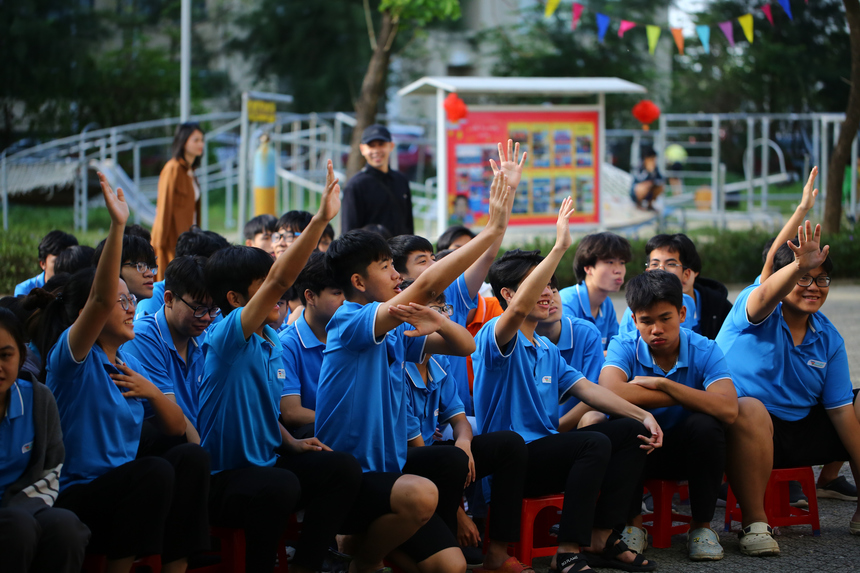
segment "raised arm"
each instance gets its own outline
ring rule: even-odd
[[[317,245],[326,226],[337,214],[340,208],[340,187],[334,173],[332,163],[329,159],[327,167],[326,186],[322,196],[319,209],[310,222],[291,246],[275,261],[261,287],[248,302],[241,316],[243,332],[246,339],[263,325],[270,310],[293,283]]]
[[[460,325],[426,306],[411,303],[407,305],[389,306],[389,313],[401,322],[409,323],[415,329],[404,331],[407,337],[427,336],[424,348],[425,352],[431,354],[442,354],[450,356],[469,356],[474,352],[476,347],[474,339],[470,332]]]
[[[557,237],[553,248],[543,261],[528,275],[514,294],[506,309],[495,325],[495,337],[500,348],[504,348],[515,336],[525,318],[531,313],[541,294],[549,283],[562,257],[570,246],[572,241],[569,228],[569,218],[574,211],[572,198],[568,197],[562,202],[557,221]],[[503,293],[497,293],[500,297]]]
[[[124,227],[129,215],[129,209],[122,189],[118,188],[115,194],[103,173],[98,173],[101,188],[111,221],[103,252],[97,266],[94,281],[87,301],[79,316],[74,322],[69,332],[69,344],[72,355],[77,362],[85,358],[101,333],[108,318],[118,301],[118,283],[120,275],[123,237]]]
[[[752,292],[748,298],[746,310],[749,321],[755,324],[762,321],[774,311],[781,300],[789,294],[799,279],[803,277],[807,272],[820,266],[826,259],[829,252],[829,245],[820,249],[821,231],[820,225],[816,225],[814,234],[812,230],[811,222],[807,220],[805,225],[797,228],[799,245],[795,246],[792,242],[787,242],[795,255],[795,261],[773,274]]]
[[[816,165],[811,171],[806,184],[804,187],[801,200],[795,211],[783,227],[771,246],[767,255],[761,274],[761,282],[763,283],[773,272],[773,263],[776,252],[781,245],[792,239],[798,227],[802,225],[809,211],[813,208],[818,193],[818,189],[813,187],[818,173],[818,169]]]

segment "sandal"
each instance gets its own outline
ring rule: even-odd
[[[655,570],[658,565],[652,560],[648,560],[645,564],[646,558],[640,554],[630,549],[621,538],[618,532],[612,531],[606,542],[604,550],[600,553],[593,553],[587,552],[589,564],[593,567],[602,568],[608,568],[631,572],[649,572]],[[631,564],[617,558],[622,554],[628,550],[636,556]]]
[[[556,556],[556,568],[549,567],[549,570],[554,573],[579,573],[585,569],[591,571],[588,560],[583,553],[558,553]],[[565,572],[565,568],[569,568],[566,572]]]
[[[499,568],[495,569],[473,568],[471,573],[521,573],[524,571],[530,571],[534,573],[534,569],[531,567],[520,562],[514,557],[508,557]]]

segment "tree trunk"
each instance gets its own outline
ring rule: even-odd
[[[377,42],[362,83],[361,91],[357,100],[354,104],[357,123],[352,133],[350,153],[347,164],[347,178],[349,179],[363,167],[364,160],[360,153],[359,146],[362,132],[367,127],[375,122],[379,101],[385,90],[385,81],[390,61],[392,47],[398,30],[398,20],[394,18],[387,12],[383,12],[381,25],[377,38]]]
[[[842,123],[839,137],[832,154],[828,168],[827,193],[824,212],[823,231],[829,234],[839,232],[842,215],[842,188],[846,167],[850,159],[852,143],[857,136],[860,125],[860,0],[843,0],[850,33],[851,58],[850,89],[845,121]]]

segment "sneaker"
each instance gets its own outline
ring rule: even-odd
[[[716,532],[709,528],[699,528],[688,532],[687,543],[689,558],[693,561],[714,561],[722,559],[724,554],[723,549],[719,542],[719,538]]]
[[[743,529],[738,533],[741,553],[751,556],[766,556],[779,555],[780,551],[777,543],[773,536],[773,530],[767,523],[761,522],[755,522]]]
[[[644,529],[633,526],[626,526],[621,532],[620,536],[622,541],[632,550],[639,554],[643,554],[647,548],[647,533]]]
[[[789,481],[789,489],[790,505],[799,508],[808,508],[808,497],[803,493],[801,485],[798,481]]]
[[[818,498],[825,498],[836,499],[846,501],[857,501],[858,495],[856,486],[848,481],[845,476],[840,476],[823,486],[818,486],[816,492]]]

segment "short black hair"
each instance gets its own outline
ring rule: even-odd
[[[18,350],[19,358],[19,371],[12,374],[17,377],[27,358],[27,350],[23,326],[19,319],[13,311],[7,308],[0,307],[0,329],[5,330],[12,338]]]
[[[219,235],[214,236],[198,227],[194,226],[189,230],[179,235],[176,247],[176,256],[202,256],[207,258],[219,250],[230,245],[224,238]],[[219,236],[222,240],[218,240]]]
[[[252,218],[244,225],[243,232],[244,238],[247,240],[253,240],[257,234],[262,234],[266,232],[272,233],[278,230],[276,226],[278,219],[270,214],[262,214]]]
[[[515,290],[532,269],[539,265],[544,259],[539,250],[529,251],[524,251],[520,249],[516,249],[508,251],[491,265],[488,274],[488,278],[494,293],[504,311],[507,307],[507,302],[501,293],[503,287]]]
[[[334,281],[344,292],[348,297],[353,291],[351,278],[355,273],[365,276],[369,265],[373,263],[392,258],[392,254],[388,244],[379,234],[364,230],[356,229],[342,235],[333,241],[325,254],[326,258],[326,264]]]
[[[428,252],[433,254],[434,250],[432,245],[426,238],[415,235],[399,235],[388,240],[388,244],[391,250],[394,265],[396,270],[402,274],[406,272],[406,263],[410,254],[417,252]]]
[[[784,267],[792,263],[795,259],[794,253],[790,248],[787,243],[781,245],[774,256],[773,271],[775,273]],[[829,254],[825,260],[821,265],[829,276],[832,273],[834,266]],[[796,246],[799,244],[797,237],[789,241]]]
[[[142,226],[138,224],[134,224],[128,225],[124,228],[124,235],[131,235],[140,237],[144,239],[148,242],[151,242],[151,234],[149,230]]]
[[[457,249],[445,249],[438,251],[435,255],[435,259],[437,262],[441,260],[452,253]]]
[[[679,260],[683,267],[689,268],[695,272],[700,274],[702,265],[701,260],[694,243],[688,236],[682,233],[674,234],[659,234],[654,236],[646,243],[645,250],[646,256],[650,256],[651,252],[656,249],[665,249],[677,252],[679,256]]]
[[[206,287],[205,268],[207,258],[198,256],[185,255],[174,259],[170,262],[165,271],[165,290],[170,291],[178,296],[189,295],[200,302],[210,295]]]
[[[429,302],[434,302],[440,304],[447,304],[447,298],[444,290],[439,293],[437,297]],[[406,279],[401,282],[399,286],[401,290],[405,290],[416,281],[413,279]]]
[[[762,255],[762,263],[766,263],[768,254],[772,246],[776,239],[776,237],[772,237],[765,242],[763,246]]]
[[[363,230],[375,233],[380,235],[386,240],[392,238],[392,235],[388,228],[381,224],[371,223],[366,225],[361,228]]]
[[[633,314],[640,311],[645,310],[660,302],[668,302],[677,308],[679,312],[683,305],[683,288],[680,280],[675,274],[662,270],[656,270],[639,274],[628,282],[626,289],[626,298],[628,306]]]
[[[322,233],[321,237],[327,237],[331,240],[334,240],[335,236],[335,232],[334,229],[330,223],[328,223]]]
[[[288,229],[292,232],[302,232],[310,223],[313,217],[311,213],[306,211],[292,210],[284,214],[277,220],[276,227],[277,230],[284,229]]]
[[[632,247],[627,239],[611,232],[601,232],[585,236],[580,242],[575,252],[573,266],[578,283],[582,283],[586,276],[585,267],[594,265],[600,260],[616,258],[620,259],[626,263],[632,261]]]
[[[228,315],[233,309],[227,298],[228,292],[233,291],[238,293],[247,299],[249,286],[256,280],[265,279],[274,261],[271,255],[256,247],[240,246],[230,246],[216,252],[209,257],[205,267],[205,279],[206,289],[212,297],[215,304],[221,309],[224,316]]]
[[[641,147],[641,158],[644,159],[657,156],[657,153],[653,146],[649,145],[645,145]]]
[[[133,235],[123,235],[122,246],[121,262],[143,262],[152,267],[156,267],[156,257],[154,249],[146,240],[141,237]],[[105,243],[103,239],[96,248],[93,254],[92,263],[93,268],[97,266],[104,249]]]
[[[310,256],[305,266],[299,274],[295,282],[295,290],[303,305],[307,305],[304,292],[308,290],[318,295],[326,288],[338,289],[340,288],[335,282],[326,264],[326,260],[325,253],[315,251]]]
[[[38,253],[39,261],[43,262],[47,260],[48,255],[59,255],[64,249],[78,244],[76,237],[72,235],[59,230],[53,230],[45,235],[40,242],[38,248]]]
[[[467,227],[460,225],[452,226],[445,230],[439,237],[437,241],[437,249],[441,251],[449,249],[452,243],[458,238],[462,236],[467,236],[471,239],[475,238],[476,234]]]
[[[95,249],[86,245],[73,245],[60,253],[55,261],[54,272],[56,274],[67,273],[72,274],[81,269],[92,266]]]

